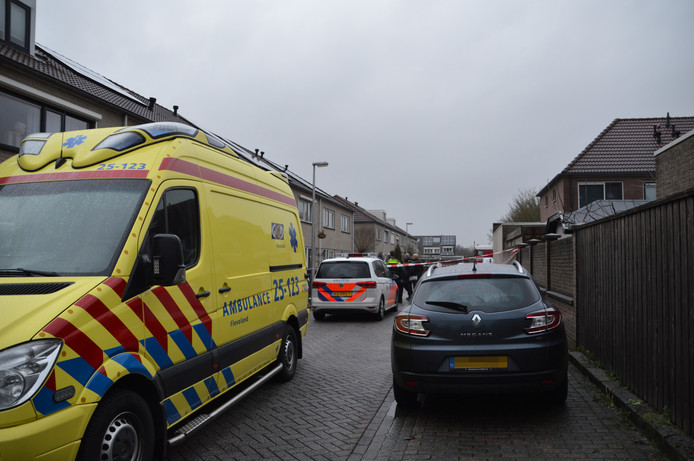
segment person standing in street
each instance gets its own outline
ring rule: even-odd
[[[397,300],[398,304],[402,302],[404,284],[407,277],[401,262],[396,258],[395,253],[391,250],[389,257],[384,263],[389,266],[391,273],[396,274],[398,278],[396,282],[398,286]]]

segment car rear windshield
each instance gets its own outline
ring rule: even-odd
[[[428,309],[440,310],[441,308],[468,311],[476,310],[489,313],[506,311],[524,307],[534,304],[540,299],[540,293],[530,279],[522,277],[500,277],[496,276],[485,278],[455,278],[435,279],[423,282],[417,289],[413,302],[418,306]]]
[[[323,279],[332,279],[336,278],[351,279],[358,279],[371,278],[371,276],[368,263],[363,261],[338,261],[336,262],[323,262],[319,267],[316,278]]]

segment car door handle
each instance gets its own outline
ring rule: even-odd
[[[210,291],[206,291],[198,293],[194,296],[199,299],[200,298],[204,298],[210,296]]]
[[[223,287],[218,290],[220,294],[221,293],[231,292],[231,287]]]

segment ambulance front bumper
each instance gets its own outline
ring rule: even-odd
[[[96,404],[73,406],[53,414],[25,424],[0,429],[0,461],[24,460],[59,461],[71,460],[75,458],[84,432],[95,408]]]

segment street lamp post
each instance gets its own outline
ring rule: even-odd
[[[312,162],[313,170],[312,195],[311,218],[311,284],[315,277],[316,268],[315,265],[316,258],[315,243],[316,230],[315,221],[315,208],[316,200],[315,195],[316,189],[315,185],[316,171],[316,167],[327,167],[329,162]]]
[[[413,223],[406,223],[406,227],[407,241],[406,249],[409,249],[410,242],[409,227],[411,225],[413,225]]]

